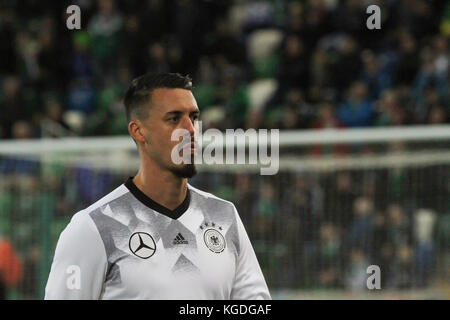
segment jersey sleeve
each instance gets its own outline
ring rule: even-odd
[[[61,234],[57,243],[56,249],[47,284],[45,290],[45,300],[95,300],[100,298],[107,269],[107,259],[104,245],[96,226],[90,217],[86,212],[81,211],[74,216],[68,225]]]
[[[233,206],[235,212],[238,232],[240,252],[239,251],[235,277],[231,295],[231,300],[270,300],[271,298],[267,285],[260,267],[255,253],[247,233],[243,224],[235,207]]]

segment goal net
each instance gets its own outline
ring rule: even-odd
[[[280,132],[279,171],[274,175],[260,175],[259,165],[200,165],[198,174],[189,181],[192,185],[235,203],[249,235],[272,294],[274,298],[289,299],[418,298],[450,298],[450,210],[449,206],[450,172],[450,126],[427,127],[422,127]],[[135,145],[129,137],[45,139],[34,141],[0,141],[0,237],[10,243],[21,263],[20,275],[11,280],[8,298],[13,299],[42,299],[57,239],[73,214],[98,200],[136,173],[139,163]],[[376,280],[376,272],[370,272],[369,266],[378,266],[380,278]]]

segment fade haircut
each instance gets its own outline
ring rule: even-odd
[[[151,100],[152,92],[156,89],[167,88],[174,89],[178,88],[192,91],[192,79],[188,76],[183,76],[178,73],[148,73],[132,80],[132,81],[130,86],[125,93],[124,102],[126,113],[127,122],[136,119],[146,119],[148,114],[145,107]]]

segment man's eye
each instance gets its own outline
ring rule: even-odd
[[[178,121],[178,117],[172,117],[174,118],[170,118],[169,121],[174,123]]]

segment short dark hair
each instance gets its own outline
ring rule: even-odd
[[[192,90],[192,80],[188,75],[184,76],[178,73],[148,73],[132,80],[131,84],[125,93],[124,102],[127,120],[128,122],[135,118],[145,119],[147,114],[143,112],[143,106],[150,101],[153,90],[161,88],[179,88],[188,90]]]

